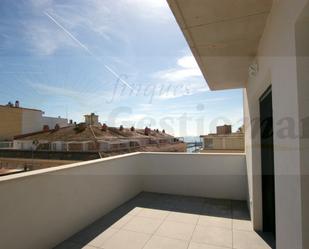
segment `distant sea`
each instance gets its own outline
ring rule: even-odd
[[[200,142],[201,140],[202,139],[198,136],[187,136],[185,137],[184,138],[184,142],[188,143],[191,142]],[[192,148],[188,148],[187,151],[188,152],[196,152],[194,151],[195,149],[193,146]]]

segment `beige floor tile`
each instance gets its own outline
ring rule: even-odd
[[[166,218],[169,213],[169,211],[162,210],[158,209],[144,208],[137,216],[145,217],[154,219],[158,219],[162,220]]]
[[[158,230],[155,234],[156,235],[170,238],[182,240],[189,241],[191,237],[195,227],[195,225],[177,222],[171,221],[164,221],[164,223],[160,226]]]
[[[153,219],[144,217],[140,217],[136,216],[126,224],[123,228],[123,229],[132,231],[151,234],[155,232],[162,222],[161,220],[157,219]]]
[[[166,220],[171,221],[181,222],[191,224],[196,224],[199,218],[199,215],[187,213],[175,212],[171,212],[166,219]]]
[[[199,243],[203,243],[216,246],[228,247],[228,248],[232,247],[232,230],[223,228],[216,227],[212,227],[200,226],[198,225],[195,230],[192,237],[192,241],[195,242]]]
[[[144,248],[145,249],[187,249],[188,245],[188,242],[184,241],[167,238],[164,237],[154,236],[148,242]]]
[[[232,219],[228,218],[213,216],[201,215],[198,222],[198,225],[205,226],[211,226],[224,228],[228,229],[232,229]]]
[[[188,248],[189,249],[227,249],[227,247],[220,247],[211,245],[198,243],[194,242],[191,242]]]
[[[252,222],[249,220],[243,220],[233,219],[233,229],[236,230],[253,231],[253,229]]]
[[[115,234],[109,239],[103,243],[102,248],[107,249],[139,249],[143,248],[146,243],[149,239],[150,235],[129,231],[121,230]]]
[[[109,228],[96,237],[91,241],[88,244],[88,245],[98,247],[102,245],[103,243],[117,232],[119,231],[118,229],[110,228]]]
[[[114,223],[112,224],[111,228],[119,229],[121,228],[129,222],[134,216],[129,215],[125,215]]]
[[[242,231],[234,230],[233,235],[234,248],[237,249],[271,249],[271,248],[256,232],[252,231]]]
[[[127,215],[133,215],[134,216],[139,214],[143,209],[142,207],[135,207],[127,213],[129,214]]]

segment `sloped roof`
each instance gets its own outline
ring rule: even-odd
[[[112,127],[108,127],[107,131],[102,131],[101,127],[93,126],[86,126],[83,131],[78,131],[73,125],[68,127],[61,128],[58,130],[53,130],[45,132],[44,131],[36,133],[21,135],[15,137],[15,140],[43,140],[52,142],[53,141],[78,141],[101,140],[126,139],[127,138],[149,138],[154,137],[159,138],[172,137],[172,136],[161,132],[151,131],[150,136],[144,135],[144,130],[140,129],[136,129],[134,132],[129,129],[125,129],[122,131],[119,130],[119,128]]]

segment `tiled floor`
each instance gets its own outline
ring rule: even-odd
[[[271,248],[252,228],[245,202],[188,197],[162,194],[148,193],[141,193],[140,195],[100,219],[93,224],[56,247],[56,249],[93,249],[97,248],[110,249],[224,249],[230,248],[241,249],[264,249]]]

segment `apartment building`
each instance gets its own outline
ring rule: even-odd
[[[232,126],[230,125],[226,125],[222,126],[218,126],[217,129],[217,133],[215,134],[211,133],[211,134],[199,136],[203,139],[203,152],[222,152],[220,153],[227,152],[243,152],[245,143],[244,140],[244,134],[241,130],[241,129],[237,132],[233,133],[232,130]]]
[[[46,125],[52,128],[57,124],[61,127],[68,126],[68,120],[60,117],[49,117],[43,116],[44,112],[40,110],[20,107],[19,101],[16,101],[15,104],[9,103],[6,105],[0,105],[0,114],[1,118],[0,127],[0,141],[8,140],[12,140],[16,135],[24,134],[41,131],[44,125]]]

